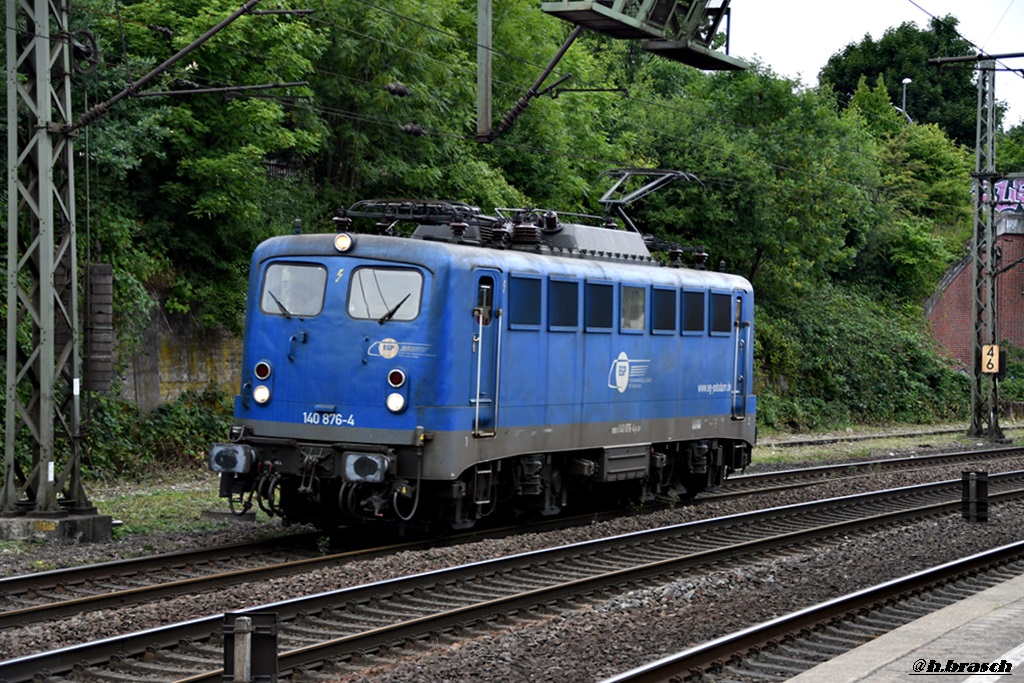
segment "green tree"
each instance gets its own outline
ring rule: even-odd
[[[412,0],[396,0],[384,10],[374,5],[336,0],[328,3],[315,25],[328,36],[330,47],[318,61],[314,87],[330,133],[314,167],[334,203],[340,205],[371,196],[409,196],[459,199],[485,207],[517,205],[577,204],[586,196],[592,182],[611,155],[590,98],[534,98],[522,116],[490,145],[476,142],[476,7],[451,0],[426,4]],[[539,12],[526,0],[517,0],[494,5],[494,47],[493,128],[525,93],[548,59],[565,39],[568,26]],[[584,82],[590,80],[594,57],[581,44],[572,48],[558,67]],[[400,88],[404,96],[391,94]],[[416,135],[406,133],[414,125]]]
[[[641,81],[621,107],[630,113],[617,116],[621,138],[649,142],[643,155],[655,165],[693,172],[704,183],[675,186],[652,197],[640,210],[646,224],[666,226],[671,238],[684,244],[704,244],[712,255],[712,265],[723,259],[730,270],[747,276],[766,297],[806,296],[810,287],[852,266],[858,244],[849,237],[867,232],[876,213],[872,200],[879,177],[871,159],[860,152],[875,145],[858,121],[841,118],[829,99],[760,68],[748,72],[699,76],[686,84],[685,96],[660,92],[661,81]],[[655,73],[662,73],[665,66],[652,64]]]
[[[997,136],[996,141],[996,166],[999,171],[1007,173],[1013,172],[1018,173],[1024,172],[1024,123],[1020,123],[1004,133]]]
[[[636,43],[585,33],[567,53],[547,82],[571,73],[567,92],[534,98],[512,126],[489,145],[476,142],[476,8],[464,2],[323,0],[314,16],[245,16],[152,84],[150,90],[193,90],[188,96],[129,97],[88,129],[93,218],[102,255],[118,269],[117,307],[141,321],[157,297],[167,310],[191,313],[201,324],[238,328],[251,250],[261,238],[289,230],[295,217],[316,231],[337,207],[372,196],[456,199],[483,207],[527,205],[599,213],[600,172],[615,167],[671,168],[693,173],[700,181],[676,183],[628,208],[637,225],[674,243],[707,248],[712,261],[753,280],[758,299],[757,351],[766,423],[806,425],[848,419],[922,419],[941,413],[926,391],[950,401],[957,391],[926,342],[920,303],[962,242],[969,203],[969,155],[935,125],[911,124],[893,107],[893,84],[908,74],[918,86],[931,74],[857,70],[849,90],[834,90],[829,79],[812,91],[759,65],[746,72],[707,73],[642,52]],[[88,24],[100,39],[105,63],[88,81],[90,104],[105,100],[237,8],[226,0],[142,0],[121,6],[120,21],[114,0],[86,0]],[[494,125],[527,91],[572,28],[523,0],[495,4]],[[308,81],[308,87],[233,95],[198,93],[195,89],[279,82]],[[1010,161],[1019,135],[1012,131],[999,142]],[[909,369],[890,359],[912,357]]]
[[[282,198],[270,189],[278,182],[270,170],[283,168],[293,182],[298,170],[293,161],[316,150],[323,132],[317,120],[282,96],[310,95],[306,87],[271,92],[271,97],[249,96],[241,92],[200,93],[204,89],[303,81],[324,44],[305,22],[283,14],[241,17],[153,81],[147,91],[176,91],[176,96],[125,99],[89,128],[97,143],[92,147],[99,192],[120,199],[108,205],[110,223],[133,226],[132,248],[147,252],[164,264],[155,283],[168,310],[192,313],[202,324],[239,330],[249,253],[260,239],[291,226],[267,225],[265,216],[280,213],[267,205]],[[88,5],[105,65],[90,80],[93,101],[107,99],[190,43],[238,8],[231,1],[175,2],[145,0],[118,8],[108,0],[92,0]]]
[[[923,323],[919,307],[891,306],[881,302],[869,291],[855,291],[841,287],[824,286],[815,291],[814,305],[796,301],[759,308],[758,329],[755,350],[759,424],[787,429],[814,429],[845,424],[872,424],[890,422],[925,422],[964,419],[969,392],[967,376],[951,371],[939,357]]]
[[[872,83],[883,76],[890,102],[902,108],[903,78],[912,79],[907,86],[907,113],[914,122],[938,124],[955,142],[974,147],[976,134],[977,88],[973,83],[973,72],[969,69],[939,69],[927,63],[931,58],[965,56],[975,53],[970,44],[957,33],[958,20],[951,16],[931,18],[927,31],[909,22],[887,30],[878,41],[867,35],[858,43],[848,45],[830,58],[819,74],[819,82],[830,84],[843,106],[850,102],[863,78]]]
[[[474,95],[471,86],[475,58],[458,30],[468,30],[469,11],[449,2],[423,4],[400,0],[383,9],[362,3],[336,0],[323,3],[323,10],[311,22],[317,32],[324,35],[329,46],[316,62],[312,84],[317,96],[314,105],[324,118],[328,131],[323,147],[315,160],[315,169],[335,207],[371,196],[442,196],[447,182],[444,171],[459,164],[460,140],[470,128]],[[419,135],[402,132],[405,126],[418,126]]]
[[[903,300],[918,302],[930,295],[946,267],[962,255],[964,242],[971,235],[970,154],[952,141],[935,125],[912,124],[888,104],[884,80],[880,75],[876,88],[869,88],[862,78],[845,116],[861,120],[877,141],[874,149],[881,182],[876,203],[879,219],[872,230],[864,234],[863,245],[857,255],[857,267],[847,274],[847,280]]]

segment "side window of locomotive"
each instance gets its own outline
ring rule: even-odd
[[[288,317],[311,317],[319,315],[322,310],[326,286],[327,272],[324,267],[312,264],[284,263],[276,263],[269,265],[264,275],[259,309],[266,314]]]
[[[646,289],[641,287],[622,285],[621,292],[620,331],[644,331],[646,316]]]
[[[352,272],[348,298],[347,309],[350,316],[357,319],[375,320],[379,322],[414,320],[419,314],[423,286],[423,275],[418,270],[390,268],[362,267]]]
[[[554,331],[576,331],[579,326],[579,285],[577,280],[562,280],[553,278],[548,281],[548,320],[549,328]]]
[[[613,285],[609,283],[587,282],[585,286],[585,328],[587,332],[611,332],[613,325],[614,303],[614,292]]]
[[[512,275],[509,280],[509,295],[508,299],[509,315],[509,324],[511,329],[539,329],[541,322],[541,278],[533,276]]]
[[[703,333],[705,329],[705,293],[702,291],[687,291],[682,291],[681,306],[681,312],[682,330],[683,334],[694,334]]]
[[[651,320],[651,330],[653,334],[665,334],[676,333],[676,314],[677,310],[676,297],[676,290],[656,287],[652,291],[651,305],[652,309]]]
[[[732,295],[712,292],[710,296],[711,300],[710,320],[711,334],[728,334],[732,332]]]

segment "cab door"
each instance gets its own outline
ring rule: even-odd
[[[750,361],[751,355],[750,351],[751,337],[750,309],[751,303],[747,292],[738,289],[733,291],[733,317],[734,359],[732,405],[732,418],[736,420],[742,420],[746,418],[748,397],[750,393],[751,375]]]
[[[473,435],[477,437],[495,437],[498,422],[498,399],[500,364],[501,330],[501,295],[502,283],[499,271],[488,269],[476,269],[474,273],[469,311],[473,318],[471,343],[470,404],[473,408]]]

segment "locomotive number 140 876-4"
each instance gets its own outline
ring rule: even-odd
[[[303,423],[307,424],[331,426],[342,426],[355,427],[355,417],[351,414],[347,416],[336,413],[304,412],[303,413]]]

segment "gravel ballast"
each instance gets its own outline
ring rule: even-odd
[[[531,681],[598,680],[685,648],[814,603],[986,549],[1020,540],[1024,521],[1024,502],[990,506],[990,522],[970,524],[954,513],[898,529],[888,527],[868,536],[839,539],[778,555],[757,564],[728,566],[696,576],[679,576],[659,586],[589,602],[575,609],[513,624],[501,632],[476,634],[426,650],[411,658],[370,662],[370,671],[337,674],[336,681],[422,682],[473,681],[512,683]],[[120,633],[261,605],[290,597],[324,591],[532,550],[661,526],[744,512],[766,506],[763,497],[708,502],[571,529],[411,552],[207,594],[94,613],[53,623],[33,624],[0,633],[0,658],[6,659]],[[31,558],[39,566],[59,566],[239,540],[267,532],[257,526],[236,523],[220,530],[74,546],[40,546]],[[784,492],[772,498],[772,506],[944,479],[960,479],[961,465],[943,471],[885,473],[861,479]],[[26,557],[5,552],[0,555],[0,574],[25,573]],[[992,472],[1023,468],[1024,462],[1018,461],[990,465]]]

